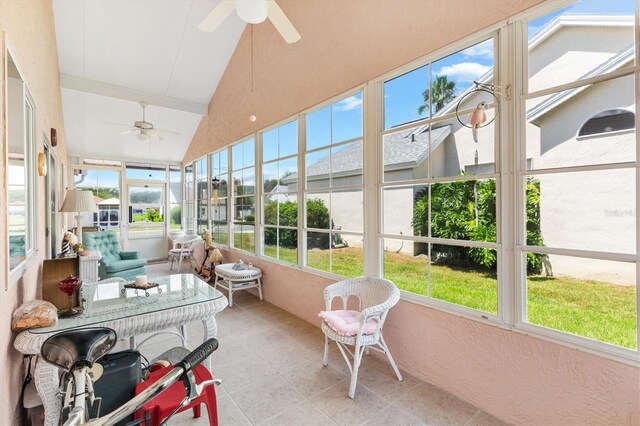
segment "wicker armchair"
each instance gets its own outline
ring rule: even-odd
[[[365,350],[372,349],[385,353],[399,381],[404,380],[382,336],[382,328],[388,312],[399,300],[400,293],[396,286],[390,281],[383,279],[362,277],[338,282],[325,288],[324,295],[327,311],[331,310],[332,302],[335,297],[341,297],[343,304],[343,309],[347,310],[347,302],[350,295],[356,295],[359,300],[360,322],[358,331],[355,336],[347,336],[339,334],[335,331],[323,320],[321,327],[325,335],[325,340],[323,364],[328,366],[329,345],[332,340],[336,343],[351,372],[351,381],[348,396],[354,398],[357,383],[358,371]],[[364,334],[365,326],[371,320],[375,321],[375,331],[370,334]]]

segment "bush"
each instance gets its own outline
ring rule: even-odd
[[[172,224],[181,224],[181,207],[179,206],[175,206],[177,207],[173,207],[170,211],[170,219]]]
[[[146,212],[146,217],[149,222],[162,222],[163,218],[161,217],[160,213],[157,209],[149,208]]]
[[[297,224],[297,211],[298,207],[296,202],[290,201],[283,202],[269,201],[264,205],[264,224],[271,225],[290,226],[295,227]],[[322,200],[316,199],[311,199],[307,201],[307,227],[312,228],[327,229],[330,221],[329,211]],[[280,229],[280,247],[291,248],[297,248],[297,234],[296,230],[284,229]],[[309,233],[308,238],[308,248],[328,248],[329,234]],[[274,228],[265,227],[264,233],[265,245],[278,245],[277,234],[278,230]],[[278,205],[279,207],[279,223],[278,220]]]
[[[497,240],[495,184],[495,180],[485,180],[481,181],[461,181],[433,184],[431,188],[432,201],[431,206],[432,237],[438,238],[493,242]],[[492,268],[497,260],[496,250],[473,247],[469,248],[444,245],[432,245],[432,258],[447,264]],[[543,241],[540,229],[540,202],[539,181],[530,178],[527,182],[527,244],[543,246]],[[427,236],[429,224],[428,220],[429,206],[428,191],[424,189],[416,194],[412,223],[415,235]],[[542,255],[531,253],[527,254],[527,271],[538,275],[542,270]],[[477,192],[477,219],[474,191],[474,184]]]

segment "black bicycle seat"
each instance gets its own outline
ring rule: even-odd
[[[109,328],[100,327],[77,329],[60,332],[48,338],[41,347],[41,355],[44,360],[67,371],[71,371],[76,368],[84,366],[92,367],[94,363],[111,350],[117,341],[117,336],[115,331]]]

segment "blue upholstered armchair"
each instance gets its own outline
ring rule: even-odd
[[[103,232],[97,232],[83,233],[83,243],[87,250],[100,251],[102,256],[99,269],[99,275],[100,279],[119,277],[128,280],[132,280],[138,275],[144,275],[145,271],[146,259],[139,259],[139,251],[122,251],[119,242],[116,232],[110,231],[105,231]]]

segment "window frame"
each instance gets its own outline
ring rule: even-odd
[[[229,230],[228,247],[241,252],[256,255],[260,252],[260,239],[257,234],[259,228],[260,212],[259,198],[261,195],[260,186],[258,182],[259,175],[258,170],[259,166],[257,160],[260,154],[258,147],[257,133],[253,133],[248,136],[228,145],[228,172],[229,178],[228,183],[229,199]],[[247,198],[254,197],[254,210],[255,214],[254,223],[253,251],[249,251],[235,246],[236,222],[234,209],[237,198]],[[254,161],[252,166],[246,166],[236,169],[233,166],[233,148],[243,144],[253,140]],[[236,195],[236,184],[233,176],[235,172],[248,170],[254,169],[254,193],[251,195]]]
[[[212,212],[213,202],[213,187],[211,186],[211,197],[209,197],[209,228],[214,238],[214,242],[218,246],[231,249],[232,245],[230,238],[230,231],[232,219],[230,215],[232,198],[231,167],[231,151],[230,146],[212,152],[208,154],[209,170],[209,185],[211,185],[214,177],[219,176],[226,176],[227,186],[227,193],[226,197],[221,197],[226,200],[227,234],[227,244],[223,244],[215,241],[215,236],[216,234],[213,229],[214,216]],[[223,151],[226,151],[227,169],[226,173],[222,173],[215,175],[213,173],[213,158],[217,155],[221,155]]]

